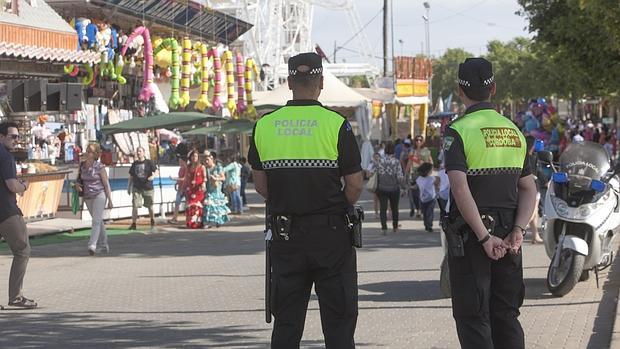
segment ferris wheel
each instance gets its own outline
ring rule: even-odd
[[[265,89],[278,86],[280,79],[285,77],[286,69],[277,69],[285,64],[289,57],[300,52],[314,51],[314,47],[311,36],[312,31],[314,8],[316,6],[342,11],[346,13],[351,34],[356,36],[359,51],[362,55],[362,59],[368,63],[372,63],[372,53],[371,46],[362,28],[360,19],[353,0],[206,0],[207,6],[229,14],[253,24],[253,28],[241,37],[246,54],[251,55],[262,69],[265,79],[260,89]]]

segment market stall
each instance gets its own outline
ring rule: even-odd
[[[61,171],[53,170],[49,172],[43,172],[28,174],[19,174],[18,178],[28,182],[29,184],[28,189],[21,195],[17,197],[17,203],[23,214],[25,221],[32,221],[46,219],[55,217],[59,207],[62,191],[66,176],[71,171]]]

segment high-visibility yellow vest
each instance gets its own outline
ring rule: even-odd
[[[452,123],[450,127],[459,134],[463,142],[468,170],[467,175],[483,175],[494,174],[521,173],[527,152],[525,139],[522,133],[510,120],[493,110],[489,109],[483,109],[466,115]]]
[[[318,105],[311,105],[307,106],[286,106],[266,115],[255,124],[254,141],[264,170],[279,168],[338,168],[338,140],[339,132],[345,120],[340,114]]]

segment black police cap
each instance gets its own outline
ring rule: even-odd
[[[313,52],[308,52],[306,53],[302,53],[295,56],[289,58],[288,64],[289,76],[296,76],[303,75],[308,76],[317,75],[321,75],[323,70],[322,65],[322,61],[321,57],[317,54]]]
[[[494,78],[492,68],[492,63],[483,58],[467,58],[463,63],[459,64],[458,79],[458,84],[465,89],[472,89],[487,88],[494,82]]]

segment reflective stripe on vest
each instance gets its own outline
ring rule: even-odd
[[[255,130],[254,141],[264,169],[285,168],[338,168],[338,138],[340,129],[345,119],[338,113],[317,105],[309,106],[286,106],[266,115],[257,122]]]
[[[463,142],[468,170],[467,175],[518,174],[522,171],[527,149],[525,139],[522,133],[510,120],[493,110],[485,109],[468,114],[461,119],[454,122],[451,126],[460,136]]]

